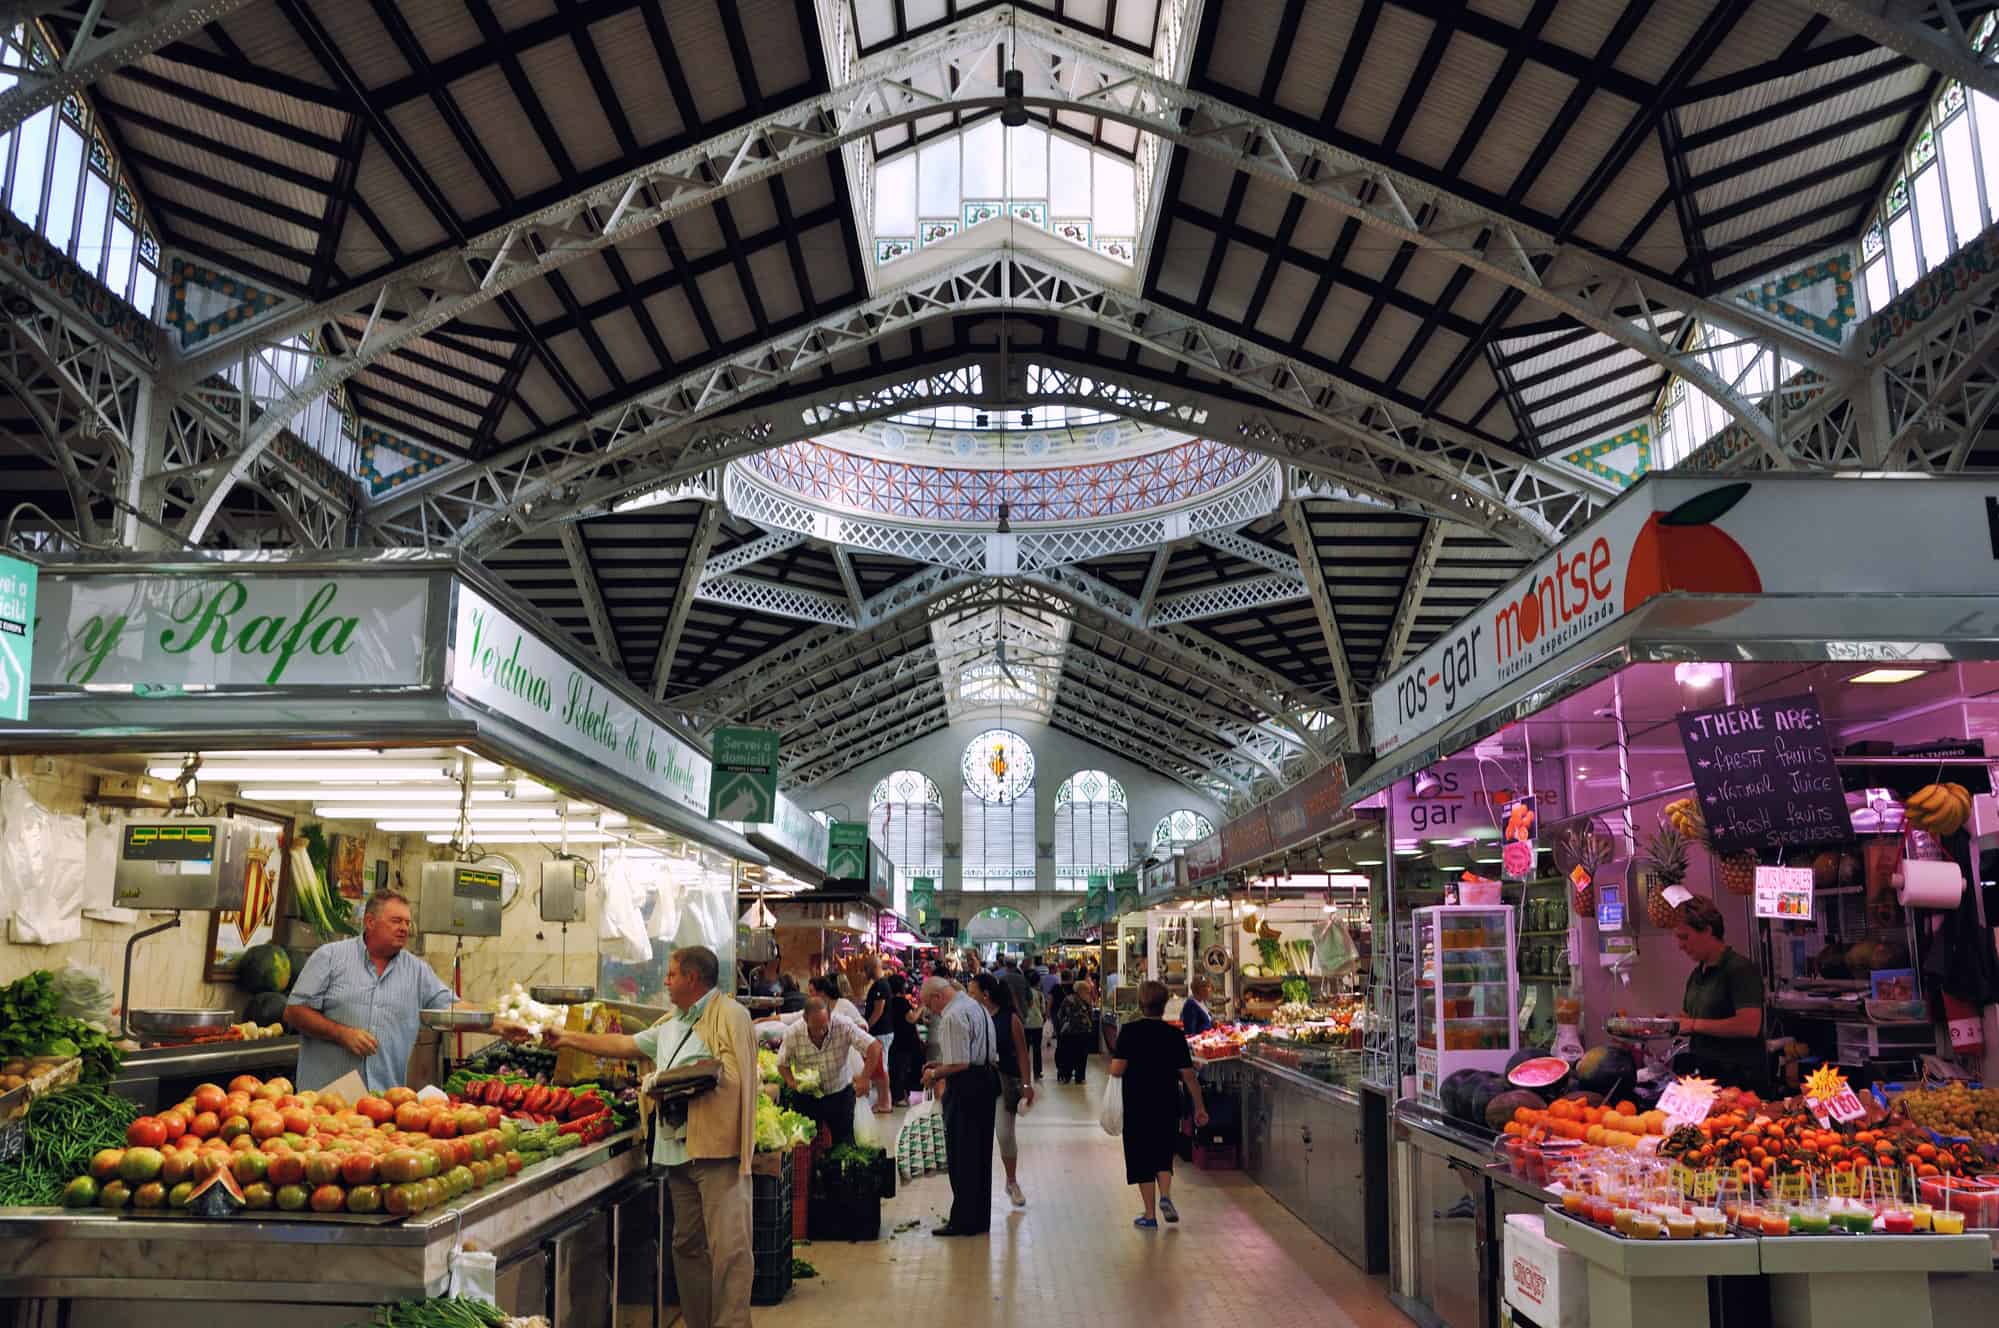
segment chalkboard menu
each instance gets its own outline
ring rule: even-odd
[[[1852,839],[1851,822],[1819,704],[1811,693],[1682,713],[1677,720],[1702,811],[1716,845],[1724,851],[1755,850],[1837,842]]]

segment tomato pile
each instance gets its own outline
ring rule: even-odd
[[[294,1092],[289,1080],[242,1075],[225,1087],[205,1083],[171,1110],[135,1119],[126,1131],[126,1147],[101,1149],[64,1191],[63,1203],[71,1207],[174,1209],[187,1207],[198,1183],[219,1171],[229,1170],[250,1209],[408,1215],[517,1174],[532,1156],[565,1151],[585,1143],[581,1125],[558,1142],[554,1124],[525,1133],[496,1106],[428,1106],[410,1088],[398,1087],[349,1105],[335,1093]]]

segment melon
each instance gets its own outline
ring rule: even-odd
[[[1628,1091],[1635,1084],[1637,1065],[1629,1052],[1615,1046],[1600,1046],[1587,1051],[1573,1069],[1576,1083],[1587,1091],[1604,1094],[1612,1094],[1621,1088]]]
[[[1488,1128],[1496,1132],[1502,1131],[1512,1121],[1517,1110],[1524,1107],[1535,1110],[1543,1109],[1547,1104],[1540,1094],[1528,1090],[1515,1088],[1492,1096],[1487,1103],[1484,1122]]]
[[[1509,1068],[1506,1076],[1508,1084],[1515,1089],[1535,1090],[1539,1093],[1553,1095],[1559,1093],[1570,1076],[1570,1066],[1559,1057],[1542,1056],[1529,1059]]]
[[[263,1026],[282,1022],[288,1003],[286,996],[280,992],[260,992],[250,998],[245,1007],[245,1020]]]
[[[1549,1048],[1543,1047],[1523,1047],[1512,1054],[1505,1066],[1505,1071],[1509,1073],[1518,1066],[1530,1060],[1546,1057],[1552,1054]]]
[[[1493,1071],[1469,1069],[1457,1071],[1447,1078],[1440,1091],[1447,1113],[1458,1119],[1480,1125],[1485,1123],[1487,1106],[1492,1098],[1505,1090],[1505,1081],[1501,1075]]]
[[[274,944],[266,943],[249,948],[241,956],[236,967],[236,980],[239,987],[252,993],[273,993],[288,990],[292,979],[292,966],[288,951]]]

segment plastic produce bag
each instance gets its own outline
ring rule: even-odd
[[[1105,1089],[1100,1116],[1100,1124],[1106,1134],[1116,1136],[1121,1134],[1124,1114],[1121,1078],[1109,1078]]]
[[[107,1032],[112,1028],[116,994],[102,971],[87,965],[79,965],[71,962],[54,975],[53,984],[59,996],[58,1015],[79,1019]]]
[[[83,915],[87,918],[128,926],[138,920],[139,911],[116,906],[113,901],[116,870],[123,833],[128,818],[123,812],[102,808],[91,808],[85,815],[85,853]]]
[[[39,806],[22,783],[10,782],[0,787],[0,875],[11,884],[0,891],[12,899],[8,938],[16,944],[51,945],[80,940],[85,850],[82,818],[56,815]]]
[[[1342,975],[1358,963],[1358,949],[1344,924],[1335,918],[1327,918],[1314,932],[1314,962],[1318,976],[1335,977]]]
[[[881,1136],[869,1100],[857,1094],[854,1105],[854,1142],[861,1147],[881,1147]]]
[[[625,965],[651,963],[653,955],[652,939],[648,936],[640,900],[625,858],[621,852],[604,873],[604,906],[600,913],[598,932],[600,956]]]
[[[471,1299],[497,1307],[497,1258],[493,1252],[460,1247],[453,1250],[449,1262],[447,1295]]]

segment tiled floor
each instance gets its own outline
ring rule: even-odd
[[[755,1311],[757,1328],[822,1328],[861,1316],[966,1328],[1020,1324],[1157,1326],[1252,1324],[1260,1328],[1408,1328],[1409,1322],[1387,1300],[1383,1278],[1368,1278],[1241,1174],[1176,1168],[1175,1191],[1182,1223],[1141,1232],[1130,1225],[1141,1209],[1136,1188],[1124,1186],[1121,1148],[1095,1124],[1103,1062],[1098,1058],[1087,1087],[1059,1086],[1045,1078],[1041,1102],[1020,1123],[1021,1179],[1030,1203],[1021,1211],[1007,1205],[995,1151],[995,1221],[986,1238],[940,1239],[928,1235],[949,1203],[948,1181],[940,1175],[904,1184],[884,1208],[883,1239],[870,1243],[815,1243],[797,1251],[818,1269],[818,1278],[797,1282],[784,1304]],[[912,1220],[914,1229],[889,1234]]]

